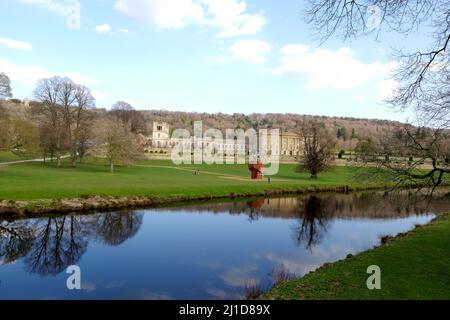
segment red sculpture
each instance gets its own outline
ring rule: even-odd
[[[256,164],[249,164],[248,167],[251,172],[251,179],[256,180],[261,180],[263,177],[263,173],[262,171],[264,167],[262,163],[258,160]]]
[[[259,199],[261,200],[251,201],[247,202],[247,206],[253,209],[259,209],[263,207],[266,201],[265,199]]]

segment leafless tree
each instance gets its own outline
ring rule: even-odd
[[[377,152],[376,147],[371,137],[366,138],[368,139],[360,139],[357,144],[355,148],[355,150],[358,156],[362,157],[362,160],[366,161],[375,160],[376,154]]]
[[[415,124],[423,129],[431,128],[435,131],[423,139],[410,130],[409,126],[405,126],[404,131],[407,148],[418,157],[419,161],[409,161],[407,165],[397,165],[390,161],[383,161],[381,165],[395,174],[399,181],[436,186],[442,183],[450,172],[448,161],[441,162],[442,157],[447,153],[443,147],[448,144],[448,131],[450,124],[450,0],[405,0],[401,1],[381,0],[311,0],[307,15],[309,22],[319,34],[322,43],[335,34],[340,34],[345,39],[371,34],[381,35],[381,31],[388,30],[409,37],[422,28],[432,32],[432,44],[428,47],[421,47],[421,42],[417,43],[418,48],[413,52],[406,52],[399,50],[395,52],[399,65],[392,77],[399,82],[399,87],[386,102],[396,110],[415,110],[418,119]],[[418,167],[426,160],[431,160],[431,165],[427,168],[421,167],[425,172],[417,172]]]
[[[56,153],[56,147],[55,140],[52,138],[54,137],[53,130],[47,123],[41,123],[39,127],[39,134],[40,146],[43,158],[44,164],[49,157],[51,161],[53,161],[55,157]]]
[[[442,129],[426,128],[413,128],[405,125],[403,129],[405,133],[400,139],[396,138],[392,138],[384,143],[387,144],[399,154],[407,155],[407,160],[397,160],[385,157],[378,161],[380,169],[375,173],[379,177],[386,176],[387,180],[394,180],[397,186],[408,186],[413,185],[419,188],[428,188],[433,192],[436,187],[442,184],[445,180],[445,175],[450,173],[449,161],[450,155],[450,137],[449,132]]]
[[[131,112],[135,110],[133,106],[130,104],[126,102],[122,101],[118,101],[113,105],[111,109],[111,113],[119,120],[126,124],[128,124],[131,120]]]
[[[93,119],[92,114],[88,111],[95,107],[95,100],[90,89],[84,86],[77,86],[75,90],[75,99],[74,122],[74,140],[72,146],[71,154],[72,166],[75,166],[75,160],[78,155],[80,163],[81,162],[86,153],[89,146],[89,140],[91,136],[91,131]]]
[[[48,145],[54,146],[54,155],[57,160],[57,165],[59,168],[62,164],[61,160],[63,149],[63,144],[64,122],[61,116],[61,108],[59,102],[59,100],[62,94],[64,78],[58,77],[53,77],[51,78],[39,80],[33,94],[38,101],[42,103],[37,111],[42,117],[43,124],[42,128],[46,129],[45,135],[40,138],[43,139],[48,139]]]
[[[139,133],[143,133],[145,130],[145,123],[142,114],[138,111],[130,104],[126,102],[122,101],[118,101],[113,105],[111,110],[111,114],[115,116],[117,120],[122,121],[124,125],[128,126],[131,132],[135,133],[135,134]]]
[[[70,154],[71,165],[75,166],[77,157],[81,160],[85,154],[88,144],[92,119],[89,109],[95,107],[95,101],[89,88],[77,84],[68,78],[54,77],[52,78],[39,80],[34,93],[35,98],[42,103],[37,107],[37,112],[41,117],[41,145],[45,151],[49,152],[56,157],[58,166],[61,166],[61,158],[63,153],[66,152]]]
[[[99,138],[97,142],[97,150],[96,154],[107,158],[110,166],[110,172],[113,173],[117,164],[130,165],[143,157],[143,151],[140,145],[138,144],[136,136],[122,122],[118,122],[108,118],[105,122],[104,119],[102,125],[97,134]]]
[[[5,98],[11,98],[12,96],[12,91],[10,79],[5,73],[1,72],[0,73],[0,98],[4,97]]]
[[[60,88],[58,96],[58,103],[60,106],[60,111],[62,119],[63,127],[61,132],[61,136],[60,140],[63,144],[61,149],[66,150],[70,152],[71,161],[72,165],[75,165],[76,153],[74,150],[73,126],[75,110],[75,100],[76,102],[75,94],[77,86],[73,81],[67,78],[63,78],[59,85],[60,85]]]
[[[301,137],[303,145],[303,154],[300,158],[300,162],[299,171],[306,171],[311,173],[311,178],[317,178],[318,173],[322,172],[329,166],[333,159],[334,149],[336,145],[336,142],[333,135],[328,132],[323,124],[310,120],[305,120],[300,126],[299,133]]]

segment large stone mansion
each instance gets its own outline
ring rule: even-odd
[[[147,148],[162,150],[168,150],[175,146],[181,140],[172,138],[171,137],[169,124],[165,122],[154,122],[153,125],[152,136],[146,137],[147,143],[146,141]],[[276,155],[291,157],[296,157],[300,155],[302,151],[302,143],[300,138],[301,137],[294,133],[281,132],[279,138],[280,140],[278,145],[280,150],[270,150],[271,154]],[[216,146],[223,150],[227,150],[228,146],[225,141],[224,144]],[[271,145],[269,142],[269,148]]]

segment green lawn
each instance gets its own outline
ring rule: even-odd
[[[431,224],[418,228],[406,235],[391,240],[384,246],[360,254],[345,260],[330,264],[297,280],[286,281],[262,296],[263,299],[450,299],[450,216],[446,215]],[[381,290],[367,290],[366,281],[369,276],[366,272],[369,265],[378,265],[381,269]]]
[[[249,177],[250,173],[246,165],[191,165],[175,166],[169,161],[148,160],[132,167],[117,167],[114,174],[109,173],[109,167],[100,161],[92,161],[89,163],[80,165],[76,168],[72,168],[66,165],[62,168],[56,168],[53,164],[33,163],[9,165],[0,165],[0,199],[17,200],[26,200],[59,198],[72,198],[91,195],[129,196],[133,195],[146,196],[153,196],[161,198],[174,197],[225,196],[231,194],[245,194],[260,193],[266,190],[279,188],[290,189],[307,188],[313,186],[330,187],[350,185],[361,186],[354,178],[355,169],[344,167],[336,167],[327,172],[320,175],[318,179],[311,180],[308,174],[295,172],[296,164],[282,164],[278,175],[272,178],[270,185],[267,180],[261,181],[251,181]],[[200,169],[201,173],[198,177],[192,172],[196,169]]]
[[[25,160],[25,158],[19,156],[9,151],[0,151],[0,163],[5,162],[17,161],[21,160]]]
[[[356,188],[369,186],[358,180],[354,167],[335,167],[312,181],[307,173],[296,173],[296,164],[282,164],[278,175],[272,178],[270,185],[267,180],[253,182],[249,178],[249,171],[246,165],[191,165],[175,166],[170,161],[152,160],[144,161],[133,167],[117,167],[114,174],[109,173],[109,167],[104,161],[91,159],[87,163],[71,169],[66,162],[63,168],[56,168],[54,164],[32,163],[8,165],[0,165],[0,199],[15,200],[32,200],[50,202],[54,199],[75,198],[94,195],[117,196],[145,196],[163,199],[174,198],[195,198],[213,196],[226,196],[232,193],[244,195],[262,193],[270,189],[294,190],[319,187],[328,188],[349,185]],[[450,298],[450,217],[445,217],[440,221],[418,229],[409,234],[382,247],[325,267],[300,279],[283,283],[263,296],[263,298],[289,299],[377,299]],[[379,265],[382,271],[382,290],[370,291],[366,288],[367,267],[374,264]],[[200,169],[201,175],[194,175],[195,169]]]

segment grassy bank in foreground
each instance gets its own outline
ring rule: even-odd
[[[115,174],[109,173],[108,165],[100,161],[91,160],[87,163],[82,164],[74,169],[66,165],[62,168],[56,168],[54,164],[32,163],[0,166],[0,199],[9,200],[25,200],[79,198],[91,196],[112,196],[117,197],[138,196],[163,198],[190,198],[214,196],[226,196],[232,194],[255,194],[264,192],[268,190],[295,190],[301,188],[330,188],[349,185],[356,187],[367,187],[358,182],[355,176],[355,169],[347,167],[336,167],[312,180],[307,173],[296,173],[296,164],[281,164],[279,173],[271,179],[271,184],[267,180],[257,181],[249,180],[250,173],[246,165],[191,165],[175,166],[169,161],[148,160],[132,167],[117,167]],[[200,169],[200,175],[193,174],[196,169]]]
[[[338,262],[324,266],[318,270],[299,279],[284,282],[262,296],[263,299],[450,299],[450,215],[444,215],[428,225],[419,227],[409,233],[397,237],[388,241],[385,245]],[[366,282],[369,275],[365,272],[370,265],[378,265],[381,269],[381,290],[367,290]]]

